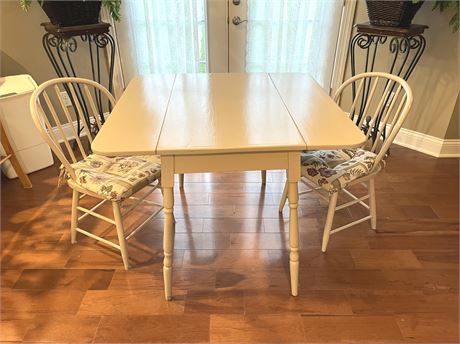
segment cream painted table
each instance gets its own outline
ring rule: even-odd
[[[210,172],[286,169],[288,178],[290,266],[291,294],[296,296],[298,292],[299,257],[298,248],[298,182],[300,178],[300,152],[307,149],[345,148],[360,146],[366,138],[315,81],[305,74],[261,74],[225,73],[221,74],[199,74],[153,75],[137,77],[132,80],[92,144],[93,152],[100,155],[117,156],[156,154],[161,156],[164,214],[164,262],[163,269],[166,299],[170,300],[172,296],[172,259],[174,243],[174,195],[173,191],[174,174]]]

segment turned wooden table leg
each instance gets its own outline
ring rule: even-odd
[[[174,210],[174,193],[173,189],[174,183],[174,158],[170,156],[161,157],[162,171],[162,178],[161,180],[163,192],[164,220],[164,229],[163,248],[164,252],[163,271],[164,281],[165,299],[169,301],[172,299],[172,269],[174,245],[175,225],[173,210]]]
[[[290,262],[291,293],[294,297],[298,295],[299,274],[299,238],[298,215],[298,182],[300,178],[300,153],[289,153],[288,185],[289,218],[289,224]]]

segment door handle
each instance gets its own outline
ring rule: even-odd
[[[246,19],[242,20],[239,16],[234,16],[232,19],[232,23],[235,25],[239,25],[244,22],[248,22],[247,21]]]

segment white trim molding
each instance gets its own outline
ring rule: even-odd
[[[404,128],[401,128],[394,141],[395,144],[432,156],[440,158],[460,158],[460,139],[443,139]]]
[[[354,19],[356,8],[357,0],[342,0],[343,7],[336,48],[335,53],[333,70],[330,87],[330,95],[333,95],[342,83],[344,79],[346,69],[346,65],[348,57],[350,39],[353,29]]]
[[[67,124],[62,124],[62,129],[66,138],[71,139],[75,139],[75,134],[74,136],[70,123],[65,123]],[[63,143],[65,139],[63,139],[60,131],[57,126],[56,126],[52,128],[52,130],[54,135],[58,140],[59,143]],[[77,126],[77,121],[74,121],[73,124],[74,128],[78,127]],[[83,130],[81,134],[81,136],[86,136],[86,132]]]
[[[68,123],[66,123],[61,126],[65,136],[68,139],[75,139],[71,125]],[[64,142],[64,140],[60,131],[57,126],[52,128],[53,133],[58,140],[59,144]],[[86,136],[86,131],[82,130],[80,137],[82,137]],[[77,121],[73,121],[73,127],[77,129]],[[107,119],[109,115],[109,113],[104,113],[105,120],[106,119]]]
[[[444,140],[439,157],[452,157],[459,158],[460,156],[460,139],[444,139]]]

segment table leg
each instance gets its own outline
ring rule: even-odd
[[[266,180],[267,172],[266,170],[262,170],[261,173],[261,181],[262,185],[266,185]]]
[[[289,224],[290,262],[291,293],[294,297],[298,295],[299,265],[299,238],[298,215],[298,182],[300,178],[300,153],[289,153],[288,185],[289,216]]]
[[[163,247],[164,251],[163,272],[164,279],[165,297],[168,301],[172,299],[172,268],[174,245],[175,224],[173,211],[174,205],[174,170],[173,157],[162,157],[161,160],[162,176],[161,180],[163,192],[164,220],[164,230]]]

